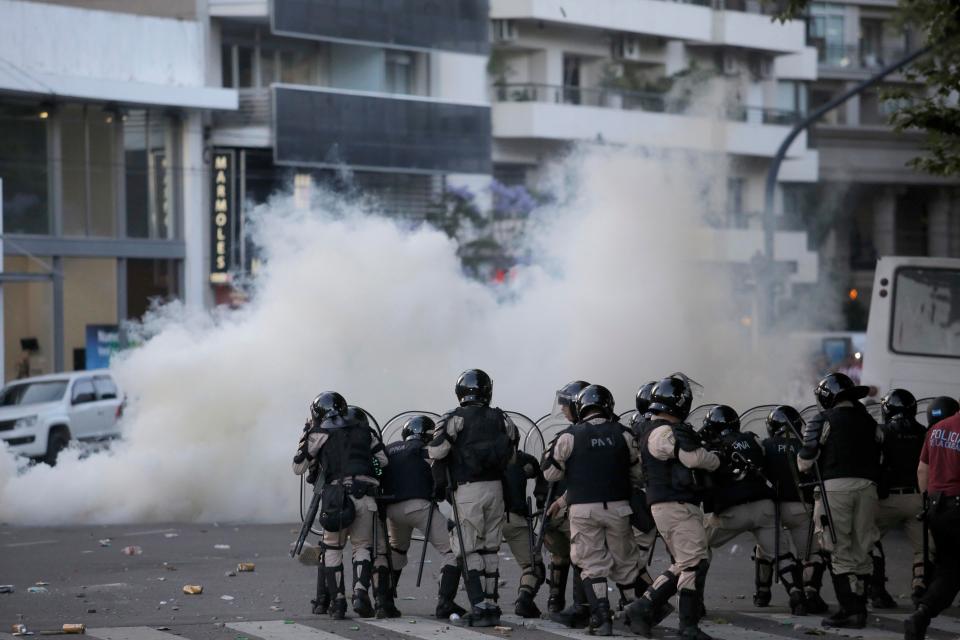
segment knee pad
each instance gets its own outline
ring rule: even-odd
[[[705,587],[705,583],[710,564],[709,560],[702,560],[694,567],[695,581],[695,588],[701,593],[703,593]]]

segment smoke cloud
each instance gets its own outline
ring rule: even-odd
[[[0,453],[0,520],[12,523],[94,523],[228,520],[291,521],[297,518],[297,482],[289,467],[311,398],[321,390],[336,389],[383,421],[410,408],[442,412],[454,407],[453,385],[464,368],[481,367],[494,377],[494,404],[536,418],[550,410],[555,389],[577,377],[608,385],[622,410],[632,408],[635,389],[645,382],[680,369],[704,385],[708,401],[724,401],[743,411],[753,404],[782,401],[788,375],[768,353],[753,354],[730,295],[732,285],[725,271],[699,261],[696,227],[705,211],[703,165],[695,159],[612,150],[578,153],[556,168],[553,190],[560,204],[537,212],[527,231],[534,261],[504,290],[495,290],[463,276],[454,243],[438,231],[410,226],[322,194],[308,212],[297,208],[291,197],[278,197],[257,212],[257,235],[266,259],[250,303],[238,311],[199,313],[174,305],[150,314],[142,328],[148,339],[117,362],[115,372],[129,399],[122,440],[110,450],[81,459],[76,451],[65,452],[56,468],[38,465],[19,472],[10,454]]]

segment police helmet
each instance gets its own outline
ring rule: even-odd
[[[611,392],[605,386],[592,384],[580,391],[576,399],[575,412],[579,421],[585,419],[588,415],[593,414],[599,411],[606,415],[608,418],[614,415],[614,399]]]
[[[960,412],[960,405],[956,400],[951,397],[945,396],[936,397],[928,406],[927,411],[927,422],[928,428],[943,420]]]
[[[636,395],[636,403],[637,415],[641,416],[649,411],[652,391],[657,381],[650,381],[639,388]]]
[[[917,402],[913,394],[906,390],[897,388],[889,391],[881,400],[881,413],[884,421],[888,421],[895,417],[904,417],[912,420],[916,417],[917,409]]]
[[[468,404],[474,404],[489,405],[492,395],[493,387],[491,378],[483,371],[479,369],[471,369],[463,372],[459,377],[455,387],[455,393],[461,406]]]
[[[727,434],[740,431],[740,418],[736,411],[730,406],[721,404],[712,408],[704,419],[699,433],[703,439],[709,442],[715,442]]]
[[[682,420],[686,418],[690,411],[693,399],[692,390],[687,378],[675,375],[658,381],[652,389],[649,408],[650,412],[667,414]]]
[[[770,437],[797,437],[802,430],[802,426],[803,422],[800,414],[794,407],[787,405],[781,405],[774,408],[769,414],[766,419],[767,431]]]
[[[557,414],[565,408],[569,413],[569,418],[576,422],[576,398],[580,391],[587,387],[591,383],[581,380],[576,380],[566,384],[556,392],[555,404],[553,413]]]
[[[320,422],[335,416],[346,417],[348,406],[346,401],[342,395],[333,391],[325,391],[316,396],[310,406],[311,416],[315,422]]]
[[[347,409],[345,417],[348,423],[353,426],[369,427],[370,425],[368,416],[364,410],[351,404]]]
[[[855,401],[867,396],[869,391],[868,387],[856,385],[848,376],[842,373],[830,373],[819,382],[815,390],[815,395],[817,403],[822,410],[829,410],[842,401]]]
[[[435,427],[435,423],[430,417],[423,415],[416,415],[407,419],[403,424],[401,434],[403,441],[411,437],[417,438],[425,443],[429,442],[432,438],[432,433]]]

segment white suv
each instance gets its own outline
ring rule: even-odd
[[[14,453],[45,461],[51,465],[55,464],[58,453],[73,439],[83,442],[102,441],[120,436],[119,422],[123,409],[123,396],[108,370],[94,370],[34,377],[14,381],[0,391],[0,437]]]

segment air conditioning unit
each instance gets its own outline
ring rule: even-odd
[[[507,43],[516,41],[518,37],[518,31],[516,23],[512,20],[504,19],[493,19],[491,22],[491,35],[493,43]]]
[[[642,59],[641,48],[641,41],[640,37],[626,34],[619,34],[612,37],[611,48],[611,56],[613,60],[628,61],[639,61]]]

